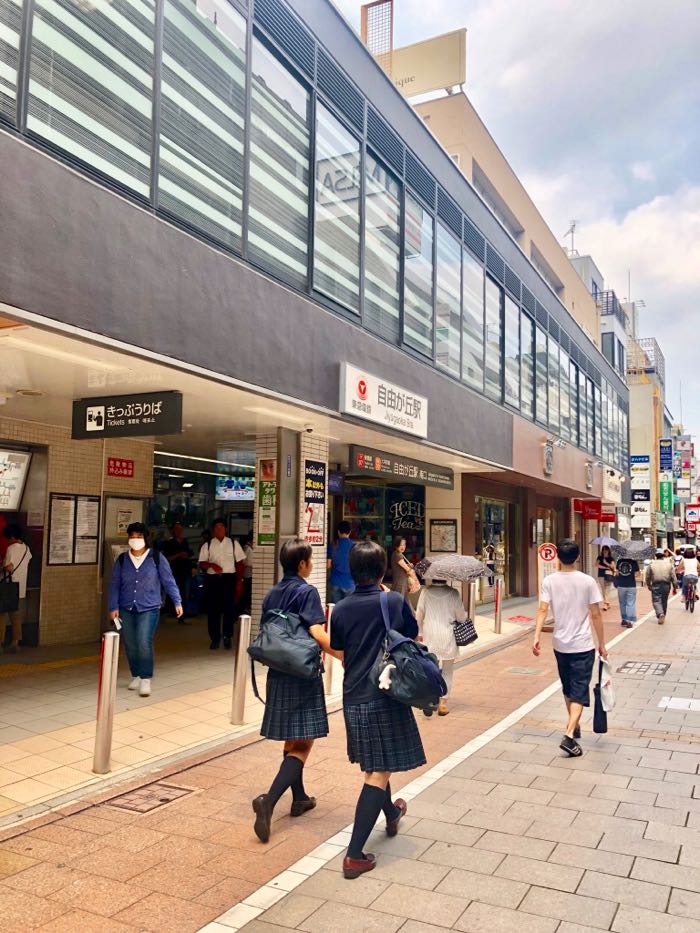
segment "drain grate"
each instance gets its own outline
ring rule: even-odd
[[[506,673],[520,674],[533,676],[537,676],[542,675],[543,671],[535,668],[521,667],[516,666],[506,670]]]
[[[162,783],[154,783],[114,798],[108,802],[109,806],[115,807],[135,812],[144,813],[150,812],[173,801],[193,793],[193,790],[174,786]]]
[[[670,663],[665,663],[649,661],[627,661],[622,666],[617,669],[617,673],[641,676],[649,675],[661,677],[665,676],[671,665]]]

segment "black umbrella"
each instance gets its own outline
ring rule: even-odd
[[[638,561],[642,561],[653,558],[655,554],[655,547],[642,540],[631,540],[613,545],[611,549],[614,556],[618,559],[626,559]]]

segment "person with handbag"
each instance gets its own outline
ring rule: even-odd
[[[613,581],[615,570],[615,564],[610,547],[604,544],[596,560],[598,583],[603,599],[603,609],[608,611],[610,605],[607,594]]]
[[[141,522],[132,522],[127,529],[129,550],[119,555],[114,565],[109,590],[109,619],[121,618],[123,641],[132,679],[128,686],[129,690],[138,691],[140,697],[150,697],[154,663],[153,640],[160,618],[164,592],[172,600],[177,618],[183,615],[182,600],[167,559],[159,552],[149,547],[147,527]]]
[[[305,792],[303,780],[303,770],[315,740],[328,735],[328,724],[321,664],[317,676],[308,680],[269,667],[267,677],[265,710],[260,732],[263,737],[284,742],[282,764],[267,793],[260,794],[251,803],[255,814],[254,831],[261,842],[267,843],[270,837],[272,817],[275,805],[288,789],[292,792],[291,817],[297,817],[316,807],[316,800]],[[263,601],[263,623],[268,612],[293,613],[322,650],[342,659],[342,655],[332,650],[325,627],[325,615],[318,590],[307,581],[313,571],[312,546],[298,537],[284,541],[280,554],[280,561],[284,574],[283,579],[270,590]]]
[[[418,626],[411,607],[400,594],[383,592],[380,584],[386,570],[387,559],[385,550],[375,542],[363,541],[356,544],[350,554],[350,569],[357,588],[334,609],[330,645],[343,654],[345,673],[343,689],[343,703],[349,761],[359,764],[364,776],[364,783],[357,802],[351,839],[343,865],[344,878],[353,879],[375,868],[376,856],[364,852],[364,846],[381,812],[385,814],[387,836],[396,836],[400,821],[408,810],[404,799],[392,800],[390,781],[392,773],[412,770],[425,764],[426,758],[412,708],[397,701],[381,690],[374,675],[387,638],[386,612],[392,631],[414,640],[418,634]]]
[[[11,628],[11,641],[5,650],[9,653],[18,653],[22,637],[22,628],[27,616],[27,601],[26,597],[28,568],[32,556],[29,547],[24,541],[23,530],[19,524],[9,523],[3,529],[3,537],[9,541],[3,564],[3,578],[8,591],[8,606],[15,606],[6,610],[9,617]],[[0,635],[0,651],[4,640],[5,628],[4,623]]]
[[[433,579],[428,587],[422,589],[418,602],[416,613],[419,630],[419,638],[439,660],[442,673],[449,692],[439,700],[438,715],[445,716],[449,714],[447,702],[453,680],[454,662],[458,655],[458,648],[455,636],[455,623],[466,622],[467,616],[460,593],[454,588],[448,585],[446,580]]]

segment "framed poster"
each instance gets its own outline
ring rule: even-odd
[[[457,553],[457,519],[430,519],[430,553]]]
[[[101,501],[99,496],[50,493],[49,500],[49,518],[47,564],[53,566],[64,566],[76,564],[96,564],[98,560],[98,548],[100,521]]]

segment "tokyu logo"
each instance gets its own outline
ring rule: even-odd
[[[362,378],[357,381],[357,392],[358,398],[362,401],[366,401],[368,394],[368,388],[366,380]]]

